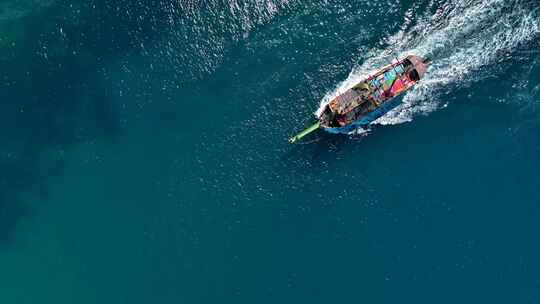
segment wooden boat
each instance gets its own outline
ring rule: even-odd
[[[290,139],[290,142],[294,143],[310,133],[320,128],[331,133],[348,133],[358,128],[365,127],[400,104],[402,100],[403,93],[410,89],[422,79],[426,72],[430,60],[421,58],[415,55],[410,55],[404,58],[382,68],[332,100],[325,106],[316,123]]]

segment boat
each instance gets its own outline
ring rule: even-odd
[[[317,118],[317,122],[289,139],[290,143],[295,143],[307,135],[319,129],[336,134],[347,134],[359,128],[364,128],[380,117],[399,105],[402,101],[404,93],[416,85],[424,76],[430,62],[430,58],[423,58],[411,54],[386,66],[371,74],[348,90],[333,99],[325,105],[323,110]]]

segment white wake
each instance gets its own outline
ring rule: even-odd
[[[466,85],[489,75],[482,72],[482,67],[505,60],[512,50],[527,42],[537,38],[540,34],[540,9],[539,5],[522,4],[523,1],[491,0],[470,1],[466,0],[452,0],[437,9],[434,14],[425,14],[417,17],[415,25],[409,26],[415,9],[407,11],[400,31],[384,39],[384,44],[390,46],[385,49],[372,49],[361,57],[367,58],[363,64],[354,68],[346,80],[341,83],[324,97],[315,115],[319,115],[329,101],[366,77],[368,73],[389,63],[396,57],[401,58],[411,53],[432,58],[432,63],[425,78],[411,91],[406,94],[402,104],[373,123],[378,124],[397,124],[410,121],[417,115],[429,113],[446,105],[439,103],[438,96],[452,87]],[[436,3],[432,2],[429,7],[436,7]]]

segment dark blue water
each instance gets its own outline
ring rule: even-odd
[[[135,1],[22,1],[6,0],[0,4],[0,246],[0,303],[540,303],[540,193],[540,5],[537,0],[308,1]],[[290,145],[286,139],[311,121],[320,104],[351,86],[369,72],[409,53],[432,57],[433,64],[423,82],[405,96],[403,105],[376,122],[368,132],[340,136],[318,133],[303,144]]]

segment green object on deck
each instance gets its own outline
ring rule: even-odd
[[[302,138],[316,130],[320,127],[320,122],[318,122],[307,128],[301,132],[294,136],[289,139],[289,142],[294,143],[301,139]]]

